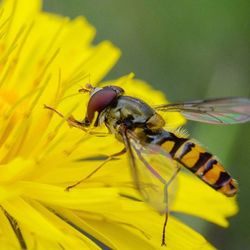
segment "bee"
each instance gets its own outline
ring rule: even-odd
[[[229,197],[233,196],[238,192],[237,183],[224,168],[214,155],[210,153],[191,138],[181,136],[173,132],[164,129],[165,123],[164,118],[157,112],[180,112],[186,119],[213,124],[233,124],[246,122],[250,120],[250,99],[239,97],[222,98],[192,101],[188,102],[164,104],[153,107],[150,106],[142,100],[131,96],[125,95],[125,91],[120,87],[117,86],[93,87],[89,84],[79,92],[90,92],[90,97],[87,106],[87,112],[83,121],[78,121],[72,116],[66,119],[71,126],[77,127],[86,131],[92,123],[96,128],[104,123],[110,133],[114,134],[117,139],[124,144],[124,148],[121,152],[111,155],[104,163],[99,166],[89,175],[75,184],[68,187],[67,190],[79,184],[91,176],[103,166],[109,160],[126,152],[129,157],[129,161],[131,168],[131,173],[134,180],[135,186],[145,201],[147,202],[158,211],[166,214],[162,235],[162,245],[165,245],[165,232],[168,216],[168,188],[180,170],[182,165],[194,174],[213,189]],[[53,108],[46,106],[45,107],[55,112],[63,117],[63,115]]]

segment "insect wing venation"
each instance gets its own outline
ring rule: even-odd
[[[166,104],[160,105],[155,107],[156,110],[166,112],[181,112],[187,119],[206,123],[215,124],[230,124],[241,123],[246,122],[250,120],[250,99],[246,98],[235,97],[233,98],[221,98],[204,100],[200,100],[181,103]]]
[[[161,213],[165,213],[168,208],[168,204],[173,199],[174,193],[176,189],[176,182],[172,183],[169,187],[167,185],[172,176],[174,176],[177,169],[177,162],[163,149],[159,145],[150,144],[142,145],[138,139],[136,139],[134,133],[133,135],[130,130],[126,135],[127,152],[128,150],[132,174],[136,187],[141,194],[144,200],[148,203],[154,208]]]

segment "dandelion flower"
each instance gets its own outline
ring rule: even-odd
[[[101,159],[92,157],[98,155],[109,155],[123,147],[113,136],[97,137],[74,128],[70,129],[66,121],[43,108],[44,103],[57,108],[67,116],[72,115],[83,118],[88,97],[77,92],[79,86],[90,78],[92,84],[97,84],[103,79],[119,58],[121,52],[107,40],[95,46],[91,44],[96,30],[82,17],[71,20],[65,17],[42,12],[40,0],[6,0],[1,3],[0,12],[0,186],[0,249],[103,249],[160,249],[162,225],[164,218],[139,199],[128,198],[140,196],[130,188],[132,182],[126,156],[122,156],[118,161],[112,161],[85,182],[68,192],[64,191],[66,187],[91,173],[95,167],[101,163]],[[197,216],[226,227],[228,223],[226,217],[236,213],[237,207],[234,201],[225,197],[206,186],[198,180],[181,173],[178,177],[178,188],[169,210]],[[213,247],[199,234],[170,214],[166,238],[168,249],[213,249]],[[152,104],[166,102],[163,94],[150,88],[146,83],[133,79],[132,74],[111,82],[114,84],[123,86],[127,93],[139,97]],[[165,118],[174,128],[185,122],[179,114],[172,114]],[[127,193],[128,197],[120,194]]]

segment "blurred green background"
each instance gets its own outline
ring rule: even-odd
[[[250,97],[250,0],[202,0],[196,1],[181,0],[177,1],[167,0],[152,1],[148,0],[127,1],[115,0],[44,0],[44,10],[72,17],[83,15],[97,28],[96,42],[106,39],[110,40],[123,51],[122,57],[117,65],[108,76],[108,79],[116,78],[129,72],[135,72],[137,77],[145,80],[155,87],[164,91],[171,101],[180,101],[210,97],[233,96],[237,95]],[[200,141],[220,158],[240,184],[240,192],[238,196],[240,207],[240,213],[231,219],[231,225],[229,229],[225,230],[214,225],[202,222],[196,219],[191,219],[189,223],[203,233],[207,239],[220,249],[250,249],[250,123],[232,126],[214,126],[194,123],[190,122],[187,126],[192,136]]]

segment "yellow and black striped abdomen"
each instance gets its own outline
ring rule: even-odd
[[[195,143],[192,139],[186,138],[181,138],[171,133],[172,136],[164,139],[160,144],[173,158],[184,166],[200,178],[206,183],[216,190],[228,196],[234,196],[237,192],[237,184],[235,180],[227,173],[222,165],[217,161],[213,155],[209,153],[203,148],[199,144]]]

